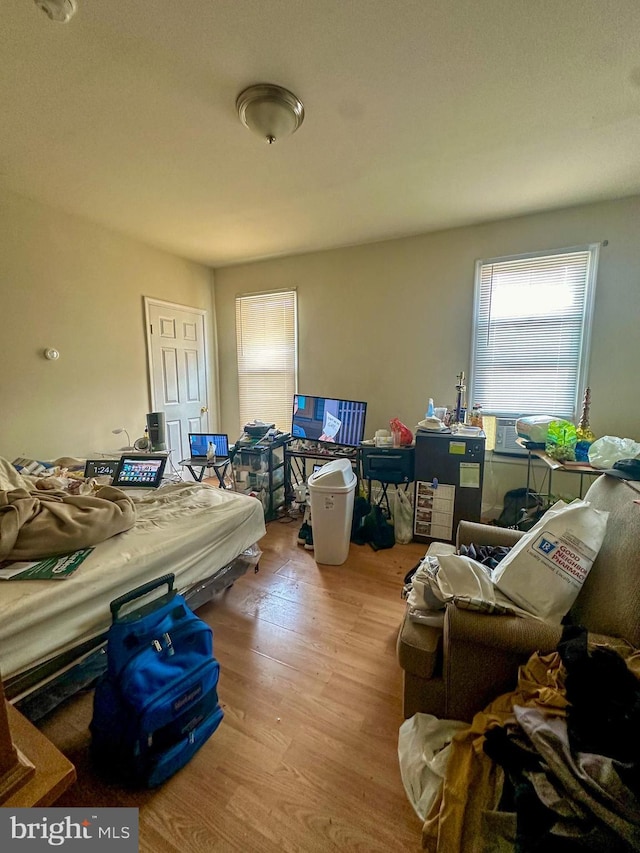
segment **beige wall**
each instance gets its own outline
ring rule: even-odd
[[[640,314],[640,242],[637,238],[640,197],[387,242],[285,258],[217,270],[215,290],[223,429],[235,437],[238,431],[234,298],[237,293],[292,286],[299,290],[300,391],[368,400],[368,434],[398,415],[411,429],[422,416],[429,396],[442,404],[453,402],[456,373],[469,367],[474,263],[476,259],[609,240],[600,257],[591,357],[592,424],[596,432],[630,436],[640,441],[640,397],[637,392],[637,318]],[[213,318],[211,271],[11,193],[0,193],[0,455],[53,457],[62,454],[87,454],[119,445],[110,429],[124,424],[134,436],[140,434],[149,405],[142,297],[146,295],[208,310]],[[496,459],[486,472],[485,503],[498,505],[506,488],[523,484],[523,467]],[[40,355],[45,346],[58,347],[62,358],[55,364]],[[577,478],[555,481],[558,488],[572,490]]]
[[[224,429],[234,435],[239,429],[235,359],[234,298],[237,293],[297,286],[299,315],[299,389],[303,392],[367,400],[368,404],[367,433],[387,426],[390,417],[397,416],[411,428],[423,417],[429,396],[439,404],[453,404],[457,372],[469,369],[475,259],[551,249],[608,240],[600,255],[589,379],[592,391],[592,426],[597,434],[609,433],[640,439],[640,405],[637,346],[640,311],[640,240],[638,236],[640,197],[613,201],[409,238],[267,261],[217,270],[215,296],[218,321],[222,413]],[[484,494],[491,490],[501,502],[504,486],[523,485],[523,467],[496,461]]]
[[[10,193],[0,193],[0,455],[12,459],[19,455],[52,459],[59,455],[88,455],[126,443],[110,432],[114,427],[125,426],[133,439],[142,434],[150,404],[148,387],[143,295],[209,310],[210,338],[214,342],[212,316],[212,270],[164,253],[87,222]],[[58,362],[49,362],[42,357],[44,347],[55,347],[62,353]]]

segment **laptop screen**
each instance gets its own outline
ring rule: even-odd
[[[161,483],[167,459],[167,456],[135,455],[123,455],[120,460],[112,482],[112,486],[128,488],[132,487],[157,488]]]
[[[189,438],[190,456],[197,458],[206,458],[208,446],[211,442],[215,448],[216,457],[227,457],[229,453],[228,438],[227,434],[212,434],[190,433]]]

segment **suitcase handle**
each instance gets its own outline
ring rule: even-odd
[[[135,588],[110,602],[110,606],[113,622],[117,620],[118,611],[126,604],[138,598],[143,596],[166,583],[171,593],[175,578],[174,573],[169,573]]]

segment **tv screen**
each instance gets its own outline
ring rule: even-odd
[[[358,446],[364,438],[365,422],[367,403],[299,394],[295,394],[293,399],[292,434],[294,438],[308,439],[325,442],[329,442],[346,446]]]

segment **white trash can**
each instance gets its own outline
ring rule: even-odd
[[[311,521],[313,536],[314,556],[317,563],[333,565],[340,565],[346,561],[348,555],[351,532],[354,498],[357,480],[350,461],[346,459],[339,459],[327,463],[309,477],[308,484],[311,507]]]

